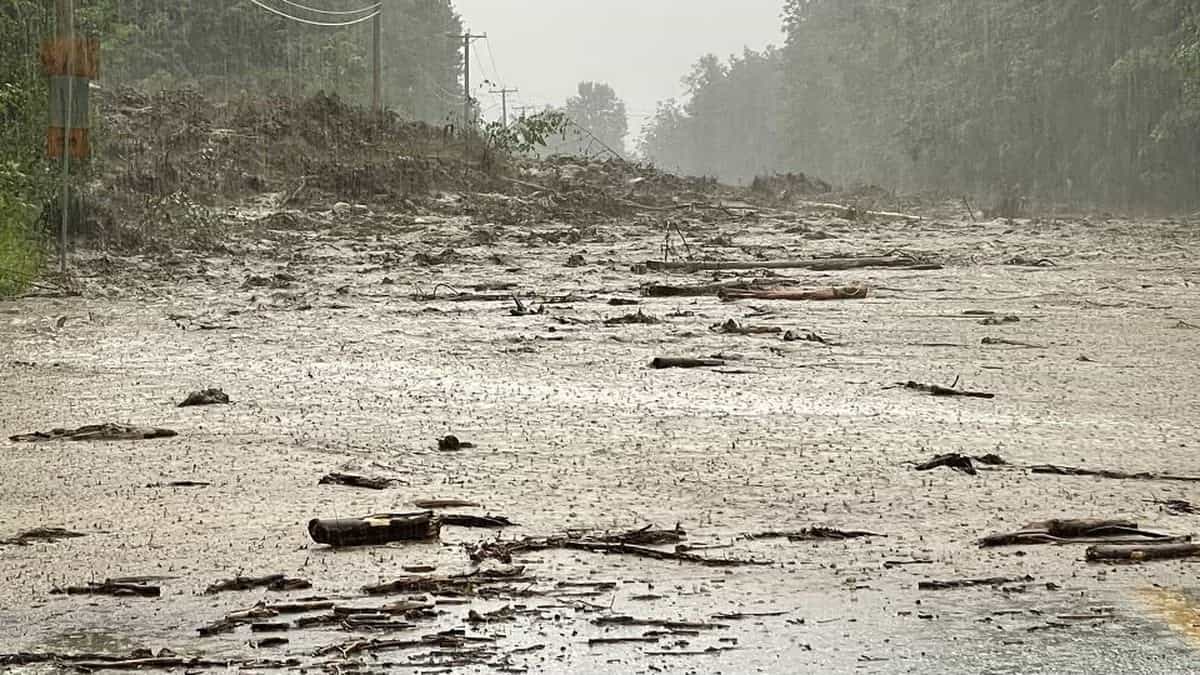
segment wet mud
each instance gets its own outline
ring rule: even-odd
[[[0,443],[0,538],[37,527],[62,527],[88,536],[0,548],[0,652],[129,654],[135,648],[211,659],[293,659],[309,672],[1193,673],[1200,620],[1194,561],[1166,560],[1118,566],[1084,561],[1084,545],[977,547],[976,540],[1050,518],[1125,518],[1175,536],[1197,531],[1197,516],[1169,512],[1153,500],[1200,500],[1200,485],[1037,473],[981,465],[976,474],[913,468],[935,455],[996,453],[1013,465],[1052,464],[1180,475],[1197,474],[1196,412],[1200,410],[1200,228],[1184,222],[1100,218],[973,222],[931,210],[922,222],[849,221],[815,210],[698,220],[683,227],[692,255],[714,260],[891,254],[897,250],[941,263],[943,268],[770,272],[803,288],[868,285],[867,298],[819,302],[640,296],[646,283],[686,285],[765,275],[762,272],[645,273],[636,263],[662,258],[664,230],[632,217],[573,228],[571,223],[501,226],[466,216],[415,219],[376,209],[308,209],[289,212],[293,226],[249,228],[220,252],[84,260],[83,297],[31,297],[0,304],[0,436],[107,422],[173,429],[178,437],[114,442]],[[433,566],[439,576],[472,571],[468,548],[489,539],[679,524],[704,555],[771,562],[724,568],[558,548],[514,555],[522,582],[455,598],[417,594],[368,598],[360,588]],[[414,499],[458,498],[482,505],[449,512],[502,515],[520,524],[497,533],[444,527],[439,540],[333,550],[312,543],[305,526],[312,519],[412,512]],[[200,636],[196,629],[256,604],[324,597],[345,605],[377,605],[415,595],[435,607],[412,628],[381,634],[334,625]],[[458,647],[315,655],[357,639],[416,639],[451,629],[494,640]],[[160,598],[52,595],[54,587],[154,575]],[[311,580],[312,589],[204,594],[219,579],[274,574]],[[745,535],[815,526],[865,530],[887,536],[793,542]],[[1030,579],[1015,584],[919,591],[918,582],[996,576]],[[332,471],[396,480],[383,491],[317,483]],[[894,386],[909,380],[996,394],[994,399],[944,397]],[[654,357],[721,358],[723,368],[650,369]],[[187,393],[216,386],[231,403],[177,408]],[[717,626],[700,630],[620,624],[612,616]],[[729,320],[780,332],[719,332]],[[447,453],[438,449],[449,434],[475,445]],[[812,331],[826,340],[784,341],[787,332]],[[605,321],[640,312],[660,321]]]

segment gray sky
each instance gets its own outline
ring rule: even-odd
[[[749,47],[755,49],[782,42],[781,21],[782,0],[453,0],[472,33],[488,33],[489,39],[473,43],[472,84],[478,84],[480,67],[484,76],[508,87],[520,88],[515,101],[527,105],[562,104],[582,79],[608,82],[626,103],[630,113],[631,145],[636,139],[640,126],[654,111],[658,100],[684,95],[680,80],[700,56],[712,52],[723,58]],[[488,117],[499,117],[499,99],[476,90]]]

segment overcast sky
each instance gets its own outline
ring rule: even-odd
[[[782,0],[453,0],[471,33],[487,33],[490,39],[474,42],[472,64],[473,90],[482,67],[484,77],[521,90],[514,97],[519,105],[561,105],[583,79],[608,82],[626,102],[630,115],[631,145],[646,117],[654,112],[658,101],[684,94],[680,81],[697,59],[710,52],[724,58],[747,47],[755,49],[782,42],[781,21]],[[499,117],[498,98],[476,91],[489,117]]]

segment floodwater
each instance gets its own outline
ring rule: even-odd
[[[812,286],[867,282],[870,298],[822,303],[643,297],[638,307],[609,306],[610,298],[636,298],[643,282],[702,283],[713,274],[635,274],[631,264],[659,256],[663,232],[615,220],[570,245],[541,242],[526,229],[494,227],[488,244],[476,245],[470,218],[410,218],[345,209],[311,214],[301,231],[258,228],[230,243],[232,254],[84,260],[85,295],[0,302],[0,433],[8,434],[110,421],[172,428],[177,438],[133,442],[16,444],[0,440],[0,537],[43,525],[87,532],[88,537],[0,549],[0,652],[126,653],[141,647],[220,659],[288,658],[352,671],[343,659],[311,656],[317,648],[358,638],[414,637],[452,628],[495,638],[482,662],[412,669],[412,650],[356,657],[382,672],[871,673],[1195,673],[1200,607],[1194,561],[1101,565],[1085,562],[1083,544],[977,549],[976,538],[1052,517],[1128,517],[1150,530],[1195,533],[1199,516],[1169,514],[1155,500],[1200,500],[1200,483],[1035,475],[1012,466],[968,476],[945,468],[917,473],[911,464],[945,452],[998,453],[1014,465],[1050,463],[1134,472],[1198,474],[1200,383],[1200,227],[1180,221],[1127,221],[1103,218],[973,223],[936,215],[921,223],[857,224],[822,216],[728,218],[687,228],[692,253],[734,258],[913,252],[944,262],[942,270],[781,271]],[[471,569],[463,546],[495,535],[489,531],[447,527],[440,542],[330,551],[309,541],[308,519],[410,511],[413,498],[467,498],[520,524],[501,536],[682,524],[690,543],[732,545],[701,554],[772,561],[769,565],[719,568],[564,550],[517,556],[536,582],[522,595],[438,605],[439,617],[400,634],[356,634],[334,626],[286,631],[287,645],[254,650],[249,629],[201,639],[196,628],[259,602],[322,596],[369,604],[359,588],[402,575],[404,565],[435,565],[441,575]],[[607,615],[720,623],[722,627],[637,643],[588,646],[589,637],[640,636],[649,628],[599,626],[592,620]],[[136,575],[165,576],[158,600],[50,595],[52,587]],[[511,316],[512,301],[456,302],[446,295],[506,284],[519,295],[579,296],[533,316]],[[309,591],[201,593],[218,579],[274,572],[311,580]],[[740,535],[814,525],[869,530],[886,536],[840,541],[744,540]],[[745,325],[814,330],[836,346],[710,331],[732,317]],[[394,477],[402,484],[383,492],[316,484],[334,469]],[[1029,575],[1033,582],[957,590],[917,591],[920,580]],[[945,398],[885,387],[907,379],[996,393],[993,400]],[[726,370],[650,370],[652,357],[730,356]],[[175,408],[189,391],[220,386],[234,399],[231,406]],[[467,624],[467,611],[525,607],[511,623]],[[451,247],[463,258],[437,266],[414,265],[413,254]],[[602,321],[641,309],[661,324],[605,326]],[[478,447],[438,453],[436,439],[450,432]],[[576,582],[616,581],[615,589],[576,598]],[[1020,317],[1020,322],[982,326],[975,309]],[[1005,264],[1013,256],[1053,260],[1041,267]],[[176,480],[207,481],[210,487],[157,487]],[[724,612],[783,614],[715,621]],[[274,289],[246,280],[288,274]],[[982,344],[987,337],[1027,342],[1035,347]],[[564,265],[577,252],[585,266]]]

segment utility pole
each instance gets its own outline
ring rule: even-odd
[[[70,206],[70,188],[69,184],[72,130],[71,126],[74,103],[73,99],[74,87],[68,79],[67,100],[64,118],[61,175],[62,184],[61,188],[60,207],[61,218],[59,237],[59,270],[64,276],[67,272],[67,249]],[[66,71],[65,75],[69,78],[75,74],[75,60],[76,52],[74,24],[75,14],[74,0],[56,0],[56,33],[61,45],[67,45]]]
[[[472,101],[470,81],[470,45],[472,40],[487,38],[487,34],[473,34],[468,31],[463,35],[449,34],[448,37],[463,40],[464,76],[464,107],[463,130],[469,139],[469,129],[473,126],[472,111]]]
[[[494,94],[500,94],[502,98],[502,123],[505,128],[508,128],[508,116],[507,95],[510,93],[516,93],[520,90],[516,89],[502,88],[498,90],[494,89],[489,91]]]
[[[377,114],[383,112],[382,92],[382,6],[373,20],[373,78],[372,91],[373,109]]]

